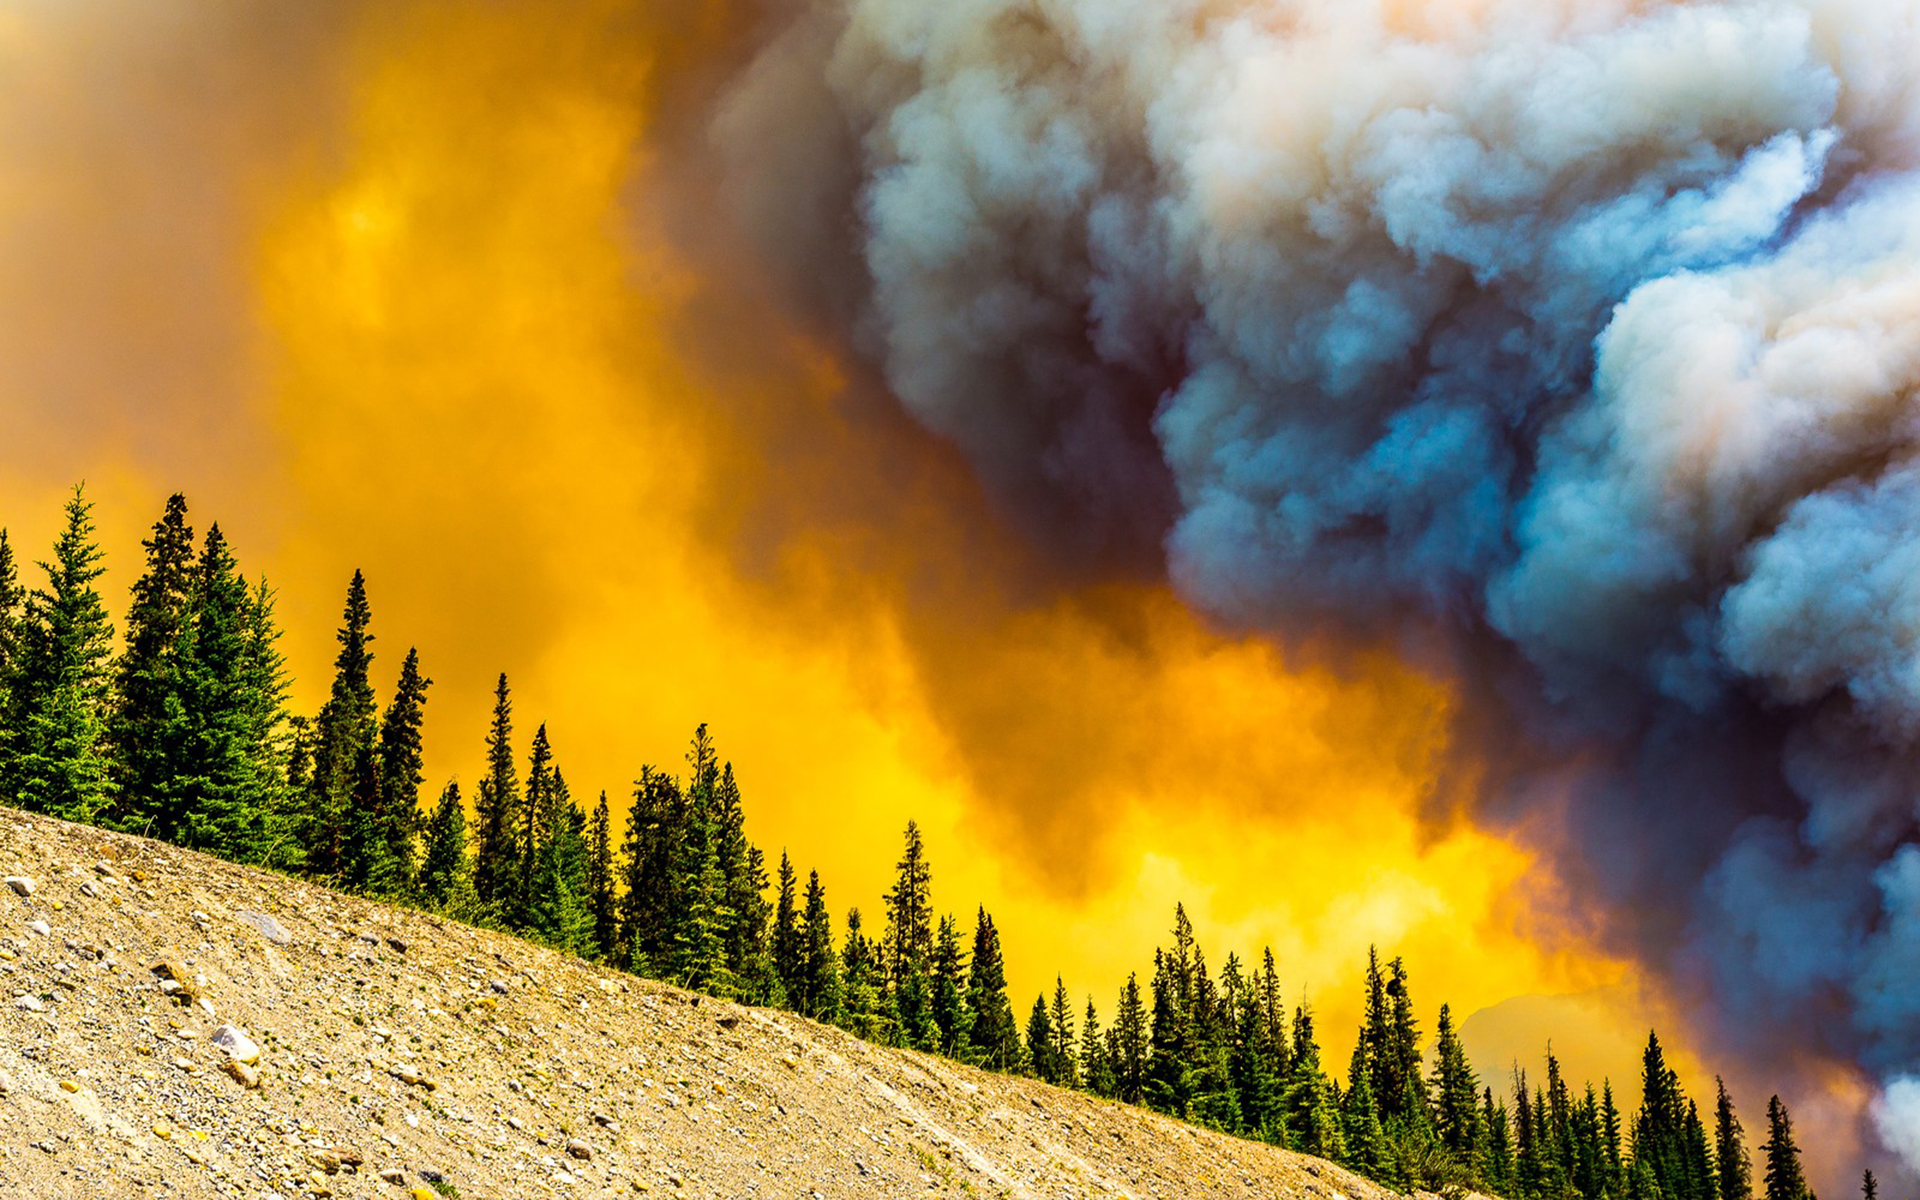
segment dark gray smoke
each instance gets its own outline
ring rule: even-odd
[[[1714,1006],[1730,1042],[1858,1061],[1887,1084],[1874,1108],[1883,1140],[1920,1166],[1920,884],[1915,763],[1920,737],[1920,7],[1912,0],[1656,3],[1574,0],[795,0],[730,97],[717,131],[747,223],[880,362],[903,405],[966,451],[1007,506],[1083,548],[1159,545],[1180,591],[1217,617],[1285,632],[1333,620],[1383,632],[1442,629],[1473,705],[1462,733],[1503,766],[1482,803],[1489,818],[1517,817],[1542,794],[1572,797],[1553,845],[1570,877],[1655,966]]]

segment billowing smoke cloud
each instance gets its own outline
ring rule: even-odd
[[[1476,802],[1491,818],[1520,820],[1551,794],[1569,807],[1544,838],[1572,880],[1677,987],[1721,1012],[1724,1038],[1790,1059],[1841,1056],[1891,1082],[1875,1110],[1883,1141],[1913,1158],[1920,1051],[1920,792],[1920,58],[1920,6],[1909,0],[1806,0],[1678,4],[1541,0],[1334,3],[1329,0],[823,0],[797,4],[731,93],[716,128],[746,220],[816,302],[835,305],[913,415],[963,448],[1006,506],[1068,550],[1102,559],[1160,552],[1184,595],[1221,619],[1286,632],[1339,626],[1437,639],[1470,698],[1461,738],[1494,768]]]

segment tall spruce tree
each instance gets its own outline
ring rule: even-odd
[[[885,894],[887,924],[884,944],[886,969],[890,980],[898,986],[910,971],[924,973],[933,953],[933,928],[930,895],[931,872],[921,834],[915,821],[909,821],[905,828],[903,854],[897,865],[894,886]]]
[[[894,1033],[883,1008],[884,972],[872,942],[865,936],[860,911],[853,907],[847,915],[847,931],[840,963],[841,1002],[839,1008],[839,1018],[843,1027],[865,1040],[883,1044],[889,1043]]]
[[[566,794],[564,780],[556,774],[548,799],[541,807],[544,827],[535,833],[536,856],[531,877],[527,882],[525,915],[529,932],[556,948],[579,955],[591,950],[592,920],[586,875],[587,851],[584,838],[585,820]]]
[[[971,1057],[973,1013],[968,1004],[968,958],[956,919],[950,914],[941,918],[938,927],[931,966],[933,981],[931,1005],[933,1021],[937,1031],[937,1047],[941,1053],[960,1061],[966,1061]]]
[[[0,763],[0,795],[11,795],[20,807],[76,821],[90,821],[107,808],[114,793],[106,731],[112,697],[109,664],[114,633],[97,587],[103,554],[96,542],[92,506],[78,486],[65,506],[66,523],[56,542],[51,562],[40,563],[48,582],[27,596],[20,666],[11,678],[12,736],[5,763]]]
[[[543,902],[534,882],[542,868],[543,842],[550,829],[558,808],[553,755],[546,727],[543,723],[536,730],[530,746],[527,777],[519,811],[514,817],[515,839],[520,851],[520,860],[505,908],[509,925],[518,928],[532,928],[534,907]]]
[[[1302,1005],[1294,1015],[1290,1071],[1286,1089],[1286,1110],[1293,1150],[1343,1162],[1347,1154],[1342,1118],[1333,1082],[1323,1068],[1311,1010]]]
[[[1434,1101],[1435,1127],[1441,1143],[1458,1163],[1470,1166],[1479,1140],[1478,1081],[1453,1026],[1449,1005],[1442,1004],[1436,1028],[1435,1061],[1431,1082]]]
[[[1037,995],[1028,1019],[1025,1038],[1028,1051],[1027,1068],[1034,1077],[1050,1083],[1056,1082],[1058,1071],[1053,1055],[1054,1040],[1050,1025],[1046,997],[1042,994]]]
[[[1794,1139],[1791,1119],[1786,1107],[1776,1094],[1770,1100],[1768,1108],[1768,1138],[1761,1148],[1765,1164],[1764,1175],[1764,1200],[1807,1200],[1809,1190],[1800,1160],[1800,1151]]]
[[[1719,1200],[1750,1200],[1752,1186],[1751,1160],[1745,1139],[1745,1134],[1723,1079],[1716,1075],[1715,1138],[1714,1157],[1717,1169],[1716,1190]]]
[[[768,882],[762,851],[746,837],[744,807],[731,762],[723,764],[714,795],[715,856],[721,875],[722,935],[726,968],[737,998],[752,1004],[769,1004],[778,993],[768,930],[771,912],[765,896]]]
[[[12,765],[20,714],[15,707],[16,677],[21,669],[24,650],[24,616],[22,608],[26,596],[20,584],[15,557],[5,529],[0,529],[0,799],[11,803],[16,799],[12,790]]]
[[[252,825],[258,851],[248,851],[247,858],[271,867],[289,868],[300,866],[301,853],[297,835],[297,791],[291,781],[291,761],[296,734],[288,710],[289,675],[284,654],[278,649],[282,634],[276,619],[276,594],[261,577],[248,593],[243,644],[241,698],[251,776],[249,806],[257,810]]]
[[[1048,1081],[1067,1088],[1078,1086],[1080,1081],[1075,1052],[1073,1011],[1062,977],[1056,976],[1056,985],[1048,1013],[1051,1042],[1049,1048],[1050,1059],[1055,1074]]]
[[[445,910],[455,893],[466,865],[467,819],[458,784],[451,780],[443,790],[427,824],[422,862],[419,874],[419,893],[427,905]]]
[[[824,890],[817,871],[811,871],[805,899],[803,991],[796,1009],[805,1016],[824,1021],[837,1021],[841,1000],[841,990],[831,924],[831,915],[826,903]]]
[[[1352,1056],[1342,1110],[1342,1122],[1347,1152],[1341,1162],[1364,1177],[1390,1183],[1398,1173],[1376,1102],[1368,1065],[1369,1049],[1363,1036],[1357,1043]]]
[[[1093,999],[1088,996],[1081,1028],[1078,1066],[1081,1085],[1094,1095],[1107,1098],[1115,1098],[1117,1082],[1112,1059],[1104,1039]]]
[[[368,887],[377,895],[408,899],[415,895],[417,870],[414,846],[422,825],[419,790],[424,780],[422,731],[426,693],[432,681],[421,673],[417,649],[410,648],[403,662],[395,692],[381,722],[378,747],[380,779],[378,825],[379,846]]]
[[[271,688],[272,664],[257,664],[261,638],[255,597],[241,575],[218,524],[211,526],[190,577],[188,618],[176,641],[174,690],[181,706],[169,777],[160,786],[175,841],[231,859],[246,861],[264,858],[280,832],[282,793],[270,754],[276,700],[260,695],[261,688]]]
[[[1877,1200],[1878,1195],[1877,1180],[1871,1168],[1863,1171],[1861,1187],[1862,1200]]]
[[[341,627],[336,636],[340,649],[336,657],[334,682],[314,724],[313,770],[303,819],[308,870],[323,877],[340,872],[353,791],[360,781],[359,765],[362,749],[371,750],[375,733],[375,701],[370,675],[373,636],[368,632],[371,616],[363,573],[356,570],[349,585]]]
[[[1130,974],[1127,984],[1121,990],[1116,1009],[1115,1023],[1109,1035],[1111,1039],[1109,1056],[1115,1076],[1115,1098],[1130,1104],[1141,1105],[1145,1099],[1148,1046],[1149,1042],[1148,1020],[1136,974]]]
[[[114,703],[108,723],[116,798],[113,825],[179,844],[186,837],[189,815],[177,793],[180,776],[192,774],[182,760],[186,752],[188,711],[193,701],[187,694],[181,659],[191,617],[195,545],[184,496],[177,493],[168,498],[163,513],[142,545],[146,553],[145,568],[134,584],[128,614],[126,648],[114,667]]]
[[[1011,1071],[1019,1069],[1022,1053],[1018,1032],[1008,996],[1000,938],[992,918],[982,906],[978,912],[970,963],[968,1005],[974,1015],[971,1038],[977,1063],[992,1070]]]
[[[479,782],[475,822],[473,883],[480,903],[501,916],[513,903],[521,855],[516,819],[520,811],[521,798],[512,745],[512,712],[510,688],[506,674],[500,673],[495,690],[495,700],[486,745],[487,772]]]
[[[603,962],[613,961],[618,938],[614,864],[610,812],[607,793],[602,789],[589,826],[587,850],[587,884],[592,925],[592,956]]]
[[[802,1011],[801,998],[805,991],[805,938],[802,926],[797,878],[787,853],[783,850],[777,874],[777,893],[771,941],[775,975],[779,982],[783,1003],[797,1011]]]

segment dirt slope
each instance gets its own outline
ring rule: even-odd
[[[1141,1111],[907,1052],[876,1047],[788,1014],[729,1005],[570,960],[513,940],[129,837],[0,809],[0,874],[31,880],[31,895],[0,885],[0,1195],[31,1198],[260,1196],[663,1197],[1282,1197],[1377,1200],[1390,1194],[1323,1162],[1203,1132]],[[260,1049],[253,1080],[212,1039],[224,1023],[241,1028]]]

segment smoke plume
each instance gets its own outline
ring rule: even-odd
[[[1882,1141],[1918,1168],[1920,866],[1914,773],[1920,735],[1920,90],[1920,6],[1908,0],[1658,3],[1630,0],[943,0],[794,2],[730,91],[714,131],[745,221],[811,304],[831,306],[916,419],[962,448],[1007,511],[1079,560],[1130,563],[1158,554],[1182,595],[1220,620],[1284,634],[1343,627],[1427,647],[1462,683],[1462,748],[1484,767],[1472,802],[1487,819],[1526,822],[1617,935],[1715,1018],[1719,1039],[1783,1069],[1840,1059],[1886,1085],[1872,1110]]]

